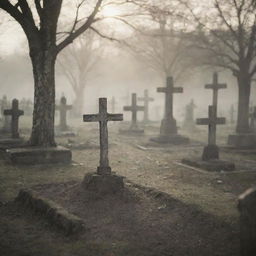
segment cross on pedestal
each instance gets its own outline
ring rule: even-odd
[[[217,107],[218,99],[218,90],[222,89],[226,89],[227,88],[227,84],[220,84],[218,81],[218,73],[216,72],[214,72],[213,77],[213,83],[211,84],[206,84],[205,87],[207,89],[212,89],[213,91],[213,101],[212,105]]]
[[[131,111],[132,113],[132,121],[130,129],[138,129],[137,120],[137,112],[140,111],[144,111],[144,106],[138,106],[137,103],[137,97],[136,93],[133,93],[132,96],[132,105],[130,106],[124,106],[123,109],[125,111]]]
[[[58,106],[56,106],[56,110],[59,110],[60,114],[60,130],[62,131],[66,131],[68,127],[67,124],[67,111],[72,109],[72,105],[67,105],[67,100],[65,96],[62,96],[60,101],[60,105]]]
[[[98,168],[97,169],[97,173],[100,175],[107,175],[111,174],[111,168],[109,167],[108,150],[108,131],[107,122],[110,121],[122,121],[123,119],[123,114],[109,114],[107,111],[107,98],[100,98],[99,101],[99,114],[83,115],[83,121],[86,122],[99,122],[100,126],[100,164]]]
[[[157,88],[157,92],[160,92],[165,93],[165,105],[164,120],[162,121],[160,133],[163,135],[175,134],[177,133],[177,129],[176,122],[173,116],[173,94],[176,93],[183,93],[183,88],[181,87],[174,87],[173,77],[167,77],[167,82],[166,87]]]
[[[144,122],[148,122],[149,120],[149,103],[155,100],[153,99],[155,98],[149,97],[148,90],[146,90],[148,89],[144,90],[144,97],[140,97],[139,96],[138,101],[143,101],[144,103]]]
[[[219,157],[217,144],[216,146],[216,129],[218,124],[224,124],[226,123],[226,119],[221,117],[219,119],[217,116],[217,111],[216,106],[209,106],[208,113],[208,118],[203,118],[197,119],[197,124],[200,125],[208,125],[208,146],[205,148],[203,156],[203,160],[218,159]]]
[[[7,116],[11,116],[11,126],[12,138],[19,138],[19,133],[18,129],[19,125],[19,117],[23,115],[24,115],[24,111],[20,110],[19,109],[19,101],[17,99],[13,99],[12,104],[12,109],[4,110],[4,115]]]

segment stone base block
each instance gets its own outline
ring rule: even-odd
[[[11,148],[15,148],[25,145],[25,143],[24,139],[20,138],[2,138],[4,139],[0,139],[0,150],[5,150]]]
[[[142,129],[119,129],[119,133],[121,134],[128,135],[139,135],[144,134],[144,130]]]
[[[84,223],[81,219],[74,215],[68,212],[63,208],[52,201],[48,199],[42,197],[31,191],[25,190],[21,190],[14,201],[20,204],[24,207],[29,208],[34,212],[45,218],[48,222],[64,231],[66,235],[70,235],[79,233],[84,231]]]
[[[184,158],[186,159],[182,159],[182,163],[188,165],[198,168],[207,170],[208,171],[218,172],[223,171],[234,171],[235,169],[235,164],[227,161],[217,159],[206,161],[204,161],[200,159],[188,159]]]
[[[123,178],[122,176],[114,175],[115,174],[107,175],[101,175],[93,173],[92,173],[85,175],[82,185],[86,190],[99,194],[103,195],[106,194],[111,194],[122,193],[122,192],[124,188],[124,183]]]
[[[208,145],[204,147],[202,158],[203,161],[207,161],[217,159],[219,159],[219,150],[218,146],[214,145]]]
[[[231,146],[238,148],[256,148],[256,134],[252,133],[247,133],[249,134],[235,134],[229,135],[228,140],[228,145]]]
[[[178,130],[176,122],[177,121],[173,118],[174,119],[163,119],[161,122],[160,130],[160,134],[164,136],[169,133],[177,134],[177,130]]]
[[[58,163],[67,164],[71,163],[72,158],[72,154],[70,150],[63,147],[58,146],[58,147],[43,148],[39,147],[29,147],[19,148],[7,149],[6,152],[7,158],[11,163],[18,164],[32,165],[39,164],[56,164]]]
[[[188,144],[189,142],[189,138],[176,134],[175,135],[163,136],[160,135],[159,137],[149,139],[151,140],[151,141],[162,144],[172,144],[176,145],[183,144]]]

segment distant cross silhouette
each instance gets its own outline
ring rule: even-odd
[[[19,117],[25,114],[23,110],[19,110],[19,101],[17,99],[13,99],[12,104],[12,109],[4,110],[4,115],[7,116],[11,116],[11,126],[12,138],[19,138]]]
[[[137,97],[136,93],[133,93],[132,96],[132,105],[130,106],[124,106],[123,110],[126,111],[131,111],[132,113],[132,121],[130,129],[138,129],[137,120],[137,112],[140,111],[144,111],[144,106],[138,106],[137,103]]]
[[[218,101],[218,90],[222,89],[226,89],[227,88],[227,84],[220,84],[218,81],[218,73],[216,72],[214,72],[213,77],[213,83],[211,84],[206,84],[205,87],[207,89],[212,89],[213,91],[213,101],[212,105],[217,107]]]
[[[122,121],[123,119],[123,114],[109,114],[107,111],[107,98],[100,98],[99,101],[99,113],[97,114],[83,115],[83,121],[86,122],[99,122],[100,126],[100,164],[98,168],[97,169],[97,173],[101,175],[107,175],[111,174],[111,169],[109,165],[108,152],[108,131],[107,122],[110,121]]]
[[[144,90],[144,97],[140,97],[139,96],[138,101],[143,101],[144,103],[144,122],[150,121],[149,120],[149,103],[155,100],[153,99],[155,98],[149,97],[148,90],[146,90],[148,89]]]
[[[221,117],[219,119],[217,116],[217,111],[216,106],[209,106],[208,113],[209,118],[201,118],[197,119],[197,124],[200,125],[208,125],[208,145],[216,145],[216,131],[217,125],[224,124],[226,123],[226,119]]]
[[[67,105],[67,100],[65,96],[62,96],[60,101],[60,105],[58,106],[56,106],[56,110],[59,110],[60,114],[60,130],[63,131],[67,130],[68,126],[67,125],[67,111],[72,109],[72,105]]]
[[[157,88],[157,92],[161,92],[165,93],[165,114],[164,118],[167,119],[173,119],[173,94],[176,93],[183,93],[183,88],[181,87],[174,87],[173,77],[167,77],[167,83],[166,87]]]

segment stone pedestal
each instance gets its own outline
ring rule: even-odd
[[[240,238],[241,252],[241,256],[247,256],[256,255],[256,188],[253,188],[248,190],[239,197],[238,210],[239,208],[240,214]]]
[[[88,173],[90,174],[86,174],[82,183],[83,188],[87,190],[101,195],[122,193],[122,192],[124,188],[124,183],[123,178],[124,177],[113,174],[107,175],[101,175],[94,173]]]
[[[202,158],[203,161],[207,161],[217,159],[219,159],[219,150],[218,146],[214,145],[208,145],[204,147]]]
[[[175,144],[173,145],[188,144],[189,142],[189,138],[176,134],[172,135],[166,136],[161,136],[161,135],[158,137],[149,139],[151,140],[151,141],[162,144]]]
[[[208,160],[210,161],[204,161],[201,159],[190,159],[184,158],[186,159],[182,159],[182,163],[190,166],[202,169],[209,171],[217,172],[224,171],[234,171],[235,169],[235,164],[230,162],[218,159]]]
[[[60,146],[56,147],[45,148],[37,147],[30,147],[18,148],[8,149],[6,150],[7,160],[14,164],[23,164],[27,165],[44,164],[67,164],[71,163],[72,158],[72,154],[70,150]]]
[[[228,140],[228,145],[233,147],[240,148],[256,148],[256,134],[252,133],[244,134],[235,134],[229,135]]]
[[[173,117],[172,119],[163,119],[161,123],[160,131],[160,135],[163,136],[171,135],[176,134],[177,134],[177,128],[176,121]]]
[[[15,148],[25,146],[25,142],[24,139],[20,138],[3,138],[5,139],[0,139],[0,149],[1,151],[5,151],[7,149]]]

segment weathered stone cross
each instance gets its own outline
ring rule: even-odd
[[[72,109],[72,105],[67,105],[67,100],[65,96],[62,96],[60,101],[60,105],[58,106],[56,106],[56,110],[59,110],[60,112],[60,130],[63,131],[67,130],[67,111]]]
[[[126,111],[131,111],[132,113],[132,121],[130,129],[138,129],[137,120],[137,112],[140,111],[144,111],[144,106],[138,106],[137,103],[137,97],[136,93],[133,93],[132,96],[132,105],[130,106],[124,106],[123,110]]]
[[[97,173],[100,175],[107,175],[111,174],[111,167],[109,166],[108,151],[108,131],[107,122],[110,121],[122,121],[123,119],[123,114],[109,114],[107,111],[107,98],[100,98],[99,101],[99,114],[83,115],[83,121],[86,122],[99,122],[100,126],[100,164],[98,168],[97,169]]]
[[[250,127],[253,132],[254,130],[256,127],[255,128],[256,116],[256,107],[253,107],[252,110],[254,111],[249,114],[250,120]]]
[[[165,106],[164,119],[162,122],[160,132],[162,135],[175,134],[177,133],[177,129],[176,122],[173,116],[173,94],[176,93],[183,93],[183,88],[181,87],[174,87],[173,77],[167,77],[167,82],[166,87],[157,88],[157,92],[161,92],[165,93]]]
[[[144,122],[150,121],[149,120],[149,103],[155,100],[153,99],[155,98],[149,97],[148,90],[146,90],[148,89],[144,90],[144,97],[140,97],[139,96],[138,101],[143,101],[144,103]]]
[[[220,84],[218,81],[218,73],[216,72],[214,72],[213,77],[213,83],[211,84],[206,84],[205,87],[207,89],[212,89],[213,91],[213,101],[212,105],[217,107],[218,99],[218,90],[221,89],[225,89],[227,88],[227,84]]]
[[[24,111],[19,109],[19,101],[17,99],[13,99],[12,104],[12,109],[4,110],[4,115],[7,116],[11,116],[11,126],[12,138],[19,138],[19,119],[20,116],[24,115]]]
[[[216,145],[216,129],[218,124],[224,124],[226,123],[226,119],[221,117],[219,119],[217,116],[217,110],[215,106],[209,106],[208,113],[209,117],[207,118],[201,118],[197,119],[197,124],[200,125],[207,125],[209,126],[208,141],[208,145]]]

